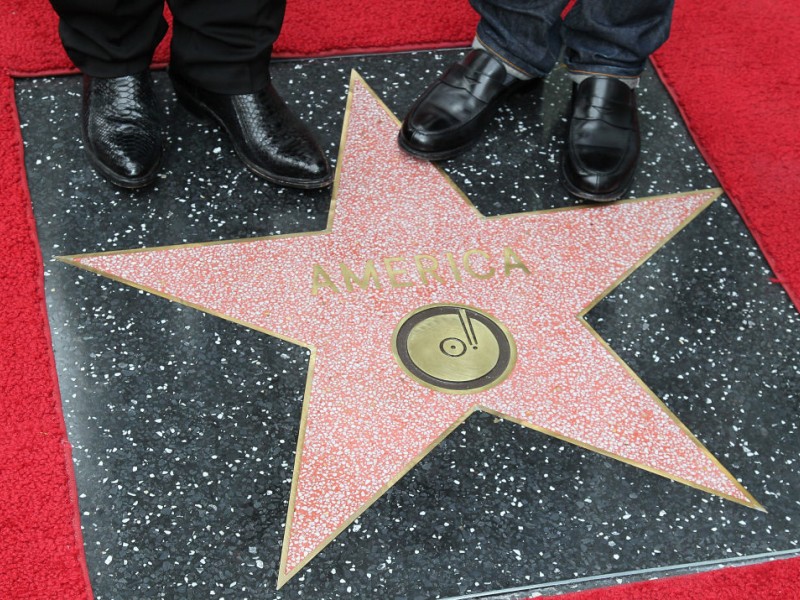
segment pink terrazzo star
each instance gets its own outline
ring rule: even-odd
[[[280,587],[471,413],[479,409],[756,509],[759,505],[584,322],[583,314],[720,194],[715,190],[596,206],[487,218],[482,216],[435,166],[403,155],[396,145],[397,122],[358,75],[353,74],[328,229],[317,233],[70,257],[66,261],[312,349],[279,581]],[[509,373],[486,388],[452,392],[423,384],[402,367],[393,347],[395,330],[409,314],[429,305],[469,307],[491,316],[506,329],[516,350]]]

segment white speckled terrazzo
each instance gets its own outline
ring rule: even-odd
[[[47,300],[66,423],[73,452],[89,573],[96,600],[186,598],[357,600],[422,600],[501,593],[503,589],[532,587],[513,596],[528,597],[545,585],[549,593],[615,583],[620,577],[581,580],[626,571],[642,578],[685,572],[724,560],[740,563],[787,555],[800,547],[800,438],[796,416],[800,378],[800,322],[729,201],[722,195],[589,312],[584,319],[769,512],[765,513],[612,459],[484,411],[476,411],[277,591],[292,478],[311,352],[301,346],[51,260],[55,256],[302,233],[314,238],[327,224],[331,192],[283,190],[259,181],[242,167],[222,133],[177,106],[166,73],[155,72],[156,89],[166,116],[167,155],[156,187],[136,193],[115,190],[89,169],[79,141],[80,76],[16,80],[30,191],[45,265]],[[513,98],[473,150],[441,166],[485,216],[578,206],[557,181],[570,85],[564,73],[556,70],[537,93]],[[461,54],[447,51],[275,63],[271,76],[290,104],[315,131],[335,163],[350,71],[355,66],[396,115],[402,115],[425,85]],[[717,185],[660,82],[648,67],[638,92],[643,150],[629,199],[712,188]],[[397,291],[429,295],[435,286],[418,285]],[[507,282],[522,280],[516,268]],[[485,264],[474,254],[476,272]]]
[[[719,194],[711,191],[596,207],[485,219],[467,202],[434,165],[405,156],[395,144],[397,126],[358,76],[354,77],[346,141],[342,151],[330,230],[319,234],[74,258],[75,263],[167,297],[314,348],[315,362],[309,389],[282,576],[290,576],[469,413],[477,407],[647,469],[748,504],[755,504],[739,485],[621,363],[577,320],[579,315]],[[517,345],[518,360],[510,376],[500,386],[472,394],[456,396],[430,390],[409,378],[392,358],[391,338],[398,322],[411,311],[433,303],[466,304],[489,312],[508,328]],[[360,278],[368,264],[375,265],[376,279],[349,286],[342,263]],[[428,273],[416,267],[415,257],[425,255],[432,266]],[[458,257],[453,267],[445,257]]]

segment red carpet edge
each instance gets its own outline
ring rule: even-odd
[[[3,424],[0,430],[0,524],[3,540],[0,550],[0,598],[66,598],[87,599],[92,598],[81,533],[71,449],[66,434],[44,299],[43,268],[25,175],[22,140],[14,97],[13,80],[5,74],[0,81],[0,134],[4,141],[0,152],[0,250],[4,259],[0,265],[0,397]]]
[[[710,571],[699,574],[671,577],[650,581],[633,583],[558,596],[560,600],[741,600],[791,600],[800,598],[800,572],[800,559],[793,558],[740,567],[730,567]]]

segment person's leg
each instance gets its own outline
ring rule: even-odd
[[[471,4],[481,17],[477,29],[477,38],[481,44],[507,64],[531,77],[544,77],[551,71],[559,56],[561,47],[561,15],[569,0],[470,0]]]
[[[256,92],[269,83],[269,69],[272,47],[280,32],[284,17],[286,1],[281,0],[167,0],[173,15],[173,35],[171,48],[170,71],[191,83],[213,92],[229,94],[242,94]]]
[[[623,2],[611,0],[580,0],[565,17],[562,35],[566,47],[565,62],[570,72],[600,74],[622,77],[638,77],[644,67],[647,58],[668,39],[674,0],[638,0],[634,2]]]
[[[398,137],[399,146],[411,155],[430,160],[441,160],[455,156],[468,148],[476,142],[502,103],[510,94],[536,88],[535,80],[544,76],[551,70],[559,54],[561,14],[568,0],[470,0],[481,16],[473,49],[460,61],[452,65],[428,87],[409,109]]]
[[[122,2],[110,2],[102,0],[50,0],[60,19],[59,31],[63,45],[69,57],[81,72],[89,76],[108,78],[139,73],[149,67],[154,50],[167,31],[167,24],[163,17],[163,0],[134,0]]]
[[[98,172],[116,185],[127,188],[142,187],[154,183],[163,152],[160,112],[153,90],[149,67],[154,50],[166,31],[162,0],[134,0],[123,2],[111,2],[99,0],[52,0],[52,4],[60,18],[60,34],[67,54],[84,75],[81,125],[84,142],[89,159]]]
[[[246,166],[259,176],[277,184],[302,188],[326,187],[332,183],[333,175],[322,150],[309,129],[292,113],[270,83],[269,67],[272,47],[281,30],[286,0],[168,0],[175,20],[171,51],[170,76],[179,99],[187,108],[218,123],[230,137],[234,150]]]
[[[640,138],[635,91],[639,76],[649,55],[668,38],[673,0],[645,0],[634,2],[580,0],[565,18],[562,36],[566,45],[565,60],[574,83],[571,119],[562,169],[564,184],[572,194],[591,200],[614,200],[624,194],[634,175],[640,147]]]

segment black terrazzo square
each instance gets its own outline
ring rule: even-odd
[[[156,73],[156,87],[167,115],[165,166],[155,188],[141,192],[118,191],[90,171],[79,141],[80,78],[18,79],[17,92],[30,188],[46,270],[47,299],[67,428],[73,447],[89,573],[97,600],[175,598],[276,599],[520,597],[702,569],[721,562],[745,562],[797,553],[800,546],[800,441],[797,418],[800,395],[800,318],[780,288],[772,284],[766,263],[730,202],[723,196],[591,311],[587,320],[645,383],[769,511],[761,513],[484,414],[474,415],[383,496],[279,591],[275,591],[308,362],[306,349],[53,261],[52,256],[321,230],[326,226],[331,190],[303,192],[272,187],[245,171],[220,133],[178,107],[165,73]],[[442,167],[485,215],[577,205],[557,181],[570,85],[563,71],[554,72],[538,97],[514,97],[480,145]],[[399,118],[431,79],[461,54],[449,51],[275,63],[272,77],[289,102],[317,132],[330,158],[337,154],[350,70],[356,68]],[[660,82],[647,70],[639,94],[644,149],[630,198],[717,187]]]

